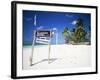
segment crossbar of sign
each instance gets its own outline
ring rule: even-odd
[[[39,38],[41,39],[37,38],[36,41],[36,43],[47,44],[49,44],[50,40],[44,39],[43,39]]]

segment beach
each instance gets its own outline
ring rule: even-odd
[[[51,45],[50,48],[50,63],[48,63],[48,62],[49,46],[47,45],[34,46],[34,49],[33,56],[30,55],[32,55],[32,46],[27,46],[23,47],[23,69],[26,70],[32,69],[35,70],[51,69],[56,69],[69,68],[73,68],[86,67],[90,67],[91,65],[91,45],[74,45],[60,44],[62,45],[58,44],[60,45]],[[30,66],[30,58],[32,57],[32,66]]]

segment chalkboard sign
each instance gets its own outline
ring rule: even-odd
[[[37,30],[36,33],[36,37],[50,37],[50,30]]]

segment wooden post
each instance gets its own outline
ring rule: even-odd
[[[48,62],[50,65],[50,55],[51,43],[51,29],[50,31],[50,36],[49,45],[49,49],[48,58]]]
[[[33,36],[34,34],[34,38],[32,42],[32,53],[30,57],[30,66],[32,66],[33,56],[34,50],[34,46],[36,38],[36,31],[32,32],[34,33]]]

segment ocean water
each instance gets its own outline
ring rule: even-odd
[[[31,44],[23,44],[23,47],[31,47],[33,45]],[[49,44],[39,44],[37,43],[33,46],[44,46]]]

